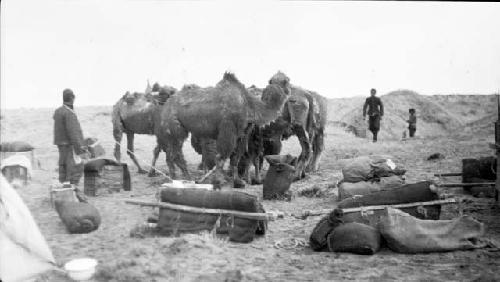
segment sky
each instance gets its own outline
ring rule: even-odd
[[[410,89],[423,94],[496,94],[500,86],[500,3],[391,2],[281,1],[191,1],[187,2],[135,0],[120,1],[70,0],[51,1],[3,0],[1,4],[1,108],[18,108],[55,107],[61,104],[63,88],[71,88],[76,94],[76,105],[112,105],[127,91],[145,91],[147,80],[180,88],[187,83],[195,83],[202,86],[214,86],[226,71],[232,71],[246,86],[255,85],[264,88],[271,76],[280,69],[290,77],[291,83],[317,92],[329,98],[368,95],[370,88],[376,88],[381,94],[398,89]]]

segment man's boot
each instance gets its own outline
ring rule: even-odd
[[[374,132],[376,133],[373,133],[373,141],[374,143],[377,142],[377,138],[378,132]]]

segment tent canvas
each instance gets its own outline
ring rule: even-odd
[[[5,282],[14,281],[23,281],[33,278],[37,275],[51,269],[55,266],[55,260],[49,247],[45,239],[41,233],[31,213],[21,198],[4,177],[0,175],[0,280]]]

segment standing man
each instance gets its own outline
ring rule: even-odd
[[[376,96],[376,89],[372,88],[370,92],[371,96],[367,98],[363,107],[363,118],[366,119],[366,110],[368,106],[369,125],[369,129],[373,135],[373,142],[377,142],[377,138],[378,132],[380,128],[380,121],[384,114],[384,109],[383,104],[380,98]]]
[[[409,128],[409,137],[412,138],[414,137],[416,131],[416,127],[417,121],[416,113],[415,109],[411,108],[410,110],[409,108],[409,118],[407,121],[409,125],[408,130]]]
[[[73,108],[75,97],[71,89],[65,89],[63,92],[63,105],[56,110],[53,116],[54,122],[54,144],[58,146],[59,156],[59,181],[62,183],[69,182],[75,186],[77,197],[81,198],[81,191],[78,190],[77,185],[78,185],[83,173],[83,162],[80,158],[85,156],[86,149],[80,124]]]

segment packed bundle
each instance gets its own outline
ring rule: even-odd
[[[352,159],[342,170],[343,178],[343,182],[356,183],[362,181],[367,181],[375,179],[379,179],[382,177],[387,177],[395,175],[403,176],[406,171],[401,166],[397,166],[391,159],[390,157],[382,156],[363,156]]]
[[[400,176],[394,175],[387,177],[382,177],[378,179],[369,181],[362,181],[354,183],[348,182],[343,182],[339,184],[338,191],[338,196],[339,200],[343,200],[357,195],[366,195],[375,192],[383,191],[398,188],[404,185],[405,181]]]
[[[484,248],[487,244],[480,239],[484,234],[484,224],[481,223],[469,216],[464,216],[451,220],[422,220],[396,209],[386,208],[384,216],[382,216],[378,227],[389,248],[395,252],[406,253],[419,253],[438,252]]]
[[[75,201],[57,200],[55,202],[55,208],[64,225],[65,225],[69,233],[75,234],[88,233],[92,232],[98,228],[101,222],[101,217],[98,210],[92,205],[88,203]]]
[[[262,220],[248,219],[235,216],[183,211],[165,208],[160,208],[158,226],[160,233],[170,235],[175,233],[207,231],[215,229],[217,233],[228,233],[230,240],[238,242],[251,242],[254,238],[255,234],[260,235],[264,235],[267,227],[267,222]],[[162,202],[178,205],[190,206],[196,208],[217,209],[237,211],[251,213],[265,213],[263,207],[256,197],[239,191],[215,191],[193,188],[165,188],[160,192]]]
[[[0,151],[3,152],[24,152],[31,151],[35,148],[33,146],[26,142],[20,141],[14,141],[12,142],[2,142],[0,145]]]

